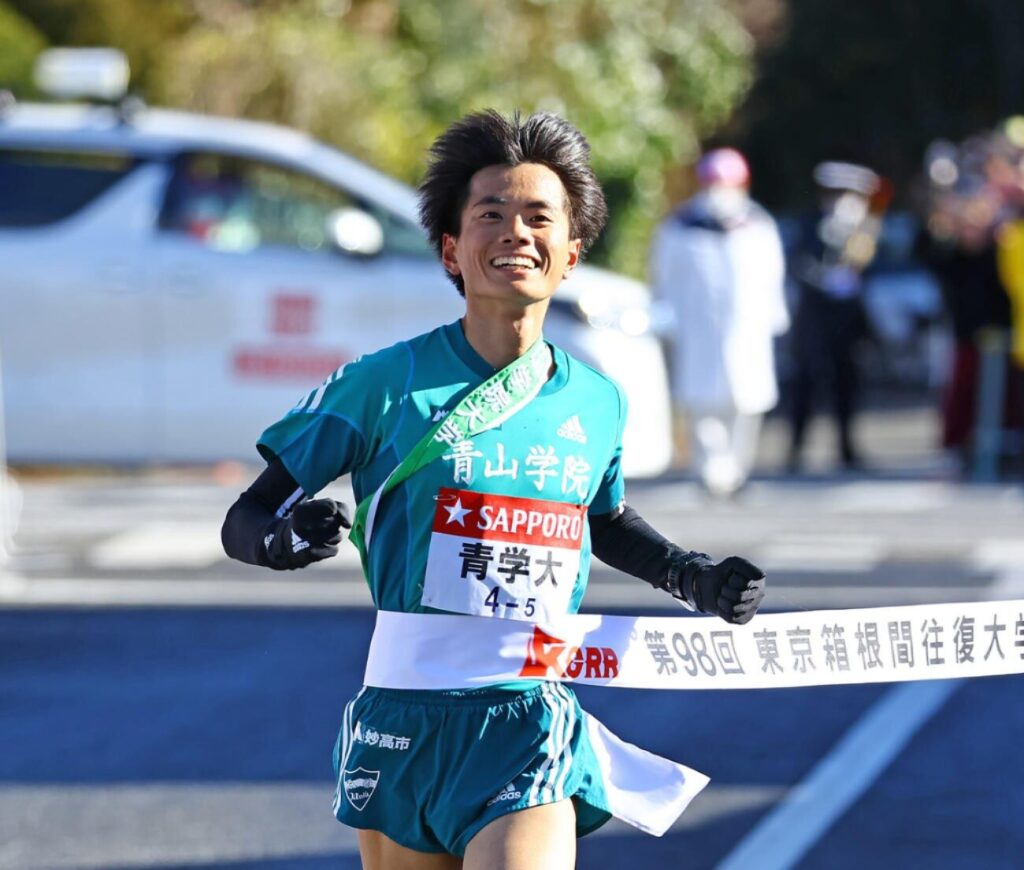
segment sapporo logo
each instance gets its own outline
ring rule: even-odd
[[[343,784],[346,797],[352,806],[358,811],[362,811],[373,794],[380,778],[380,772],[367,770],[358,766],[355,770],[343,770]]]
[[[619,661],[614,649],[607,647],[574,646],[548,634],[535,625],[533,634],[528,645],[525,661],[519,676],[533,677],[606,678],[617,677],[619,672]]]

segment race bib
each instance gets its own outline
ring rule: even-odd
[[[587,507],[580,505],[443,488],[438,492],[421,604],[449,612],[536,621],[566,614],[578,574]]]

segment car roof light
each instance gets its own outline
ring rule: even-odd
[[[35,81],[40,90],[58,99],[91,99],[113,102],[123,97],[127,90],[129,79],[129,67],[127,59],[122,52],[111,48],[96,48],[78,49],[60,48],[43,51],[37,59],[34,71]]]

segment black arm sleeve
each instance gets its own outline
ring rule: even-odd
[[[225,553],[232,558],[254,565],[269,566],[264,540],[278,522],[288,515],[293,505],[303,498],[304,492],[279,459],[274,459],[246,491],[242,493],[228,511],[220,534]]]
[[[656,588],[667,591],[692,603],[691,594],[683,595],[681,577],[688,566],[694,568],[710,562],[706,554],[687,551],[669,541],[654,529],[631,507],[625,506],[621,511],[589,516],[592,550],[593,554],[610,566],[630,575],[644,580]]]

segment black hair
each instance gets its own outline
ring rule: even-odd
[[[607,207],[603,191],[590,165],[590,146],[581,132],[560,116],[549,113],[535,113],[522,122],[518,111],[509,119],[492,109],[465,116],[451,125],[431,146],[428,168],[418,191],[420,220],[436,251],[441,255],[443,235],[459,235],[461,214],[468,197],[471,179],[480,170],[497,164],[512,167],[527,163],[543,164],[558,175],[566,192],[571,239],[581,239],[583,254],[595,242],[607,219]],[[450,275],[460,293],[464,295],[462,276]]]

